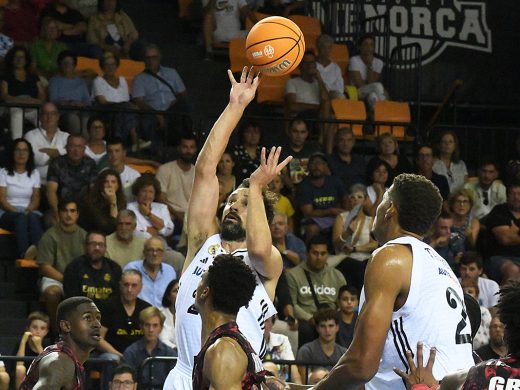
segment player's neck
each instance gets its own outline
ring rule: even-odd
[[[72,350],[73,354],[78,361],[82,364],[84,364],[86,360],[88,360],[90,353],[94,348],[90,346],[83,346],[76,343],[69,337],[65,337],[63,340],[66,345]]]
[[[246,247],[246,243],[245,239],[242,241],[222,241],[222,247],[227,251],[225,252],[231,253],[239,249],[247,248]]]
[[[389,235],[389,237],[388,241],[391,241],[397,239],[401,237],[413,237],[421,241],[423,240],[423,236],[418,235],[414,233],[407,231],[399,227],[397,227],[395,231]]]
[[[202,345],[205,343],[211,333],[217,328],[227,323],[232,321],[236,321],[236,315],[233,315],[224,313],[210,309],[205,313],[201,312],[202,324],[202,332],[201,337]]]

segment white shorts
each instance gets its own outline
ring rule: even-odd
[[[192,378],[183,374],[176,366],[170,372],[167,377],[163,386],[163,390],[192,390]]]
[[[61,290],[63,295],[63,284],[60,282],[54,279],[46,277],[42,277],[40,281],[40,292],[43,293],[48,287],[53,286],[58,286]]]

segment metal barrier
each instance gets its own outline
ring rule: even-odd
[[[170,365],[170,370],[174,367],[177,361],[177,357],[153,356],[145,359],[141,364],[138,370],[138,381],[140,390],[162,390],[163,386],[163,383],[143,383],[143,379],[144,377],[143,373],[147,370],[148,374],[147,378],[153,378],[154,368],[154,363],[157,362],[161,364],[166,364]]]

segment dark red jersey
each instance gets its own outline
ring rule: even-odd
[[[515,356],[508,356],[501,359],[494,359],[483,362],[471,368],[467,376],[467,378],[462,388],[464,390],[490,390],[511,389],[520,388],[520,362]]]

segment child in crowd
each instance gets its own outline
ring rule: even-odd
[[[35,357],[42,353],[44,348],[44,340],[49,331],[50,321],[49,317],[47,314],[37,311],[29,313],[27,320],[27,325],[26,330],[22,336],[16,356],[21,357]],[[16,389],[18,389],[23,380],[31,362],[18,361],[16,365]]]
[[[359,291],[355,286],[345,285],[339,288],[337,305],[339,309],[338,313],[339,321],[339,331],[336,338],[336,342],[343,347],[348,348],[352,342],[355,324],[358,316],[359,295]]]
[[[293,215],[296,213],[290,199],[280,193],[283,190],[284,186],[281,176],[277,176],[269,185],[269,189],[273,192],[277,194],[278,200],[275,206],[275,211],[280,214],[283,214],[287,216],[289,232],[293,232]]]
[[[476,334],[473,339],[473,349],[476,350],[485,345],[489,344],[490,338],[489,330],[492,317],[489,310],[485,307],[481,305],[480,307],[481,313],[481,321],[480,326]],[[478,301],[479,293],[479,289],[478,284],[475,280],[469,279],[464,279],[460,282],[464,292],[470,295]]]

